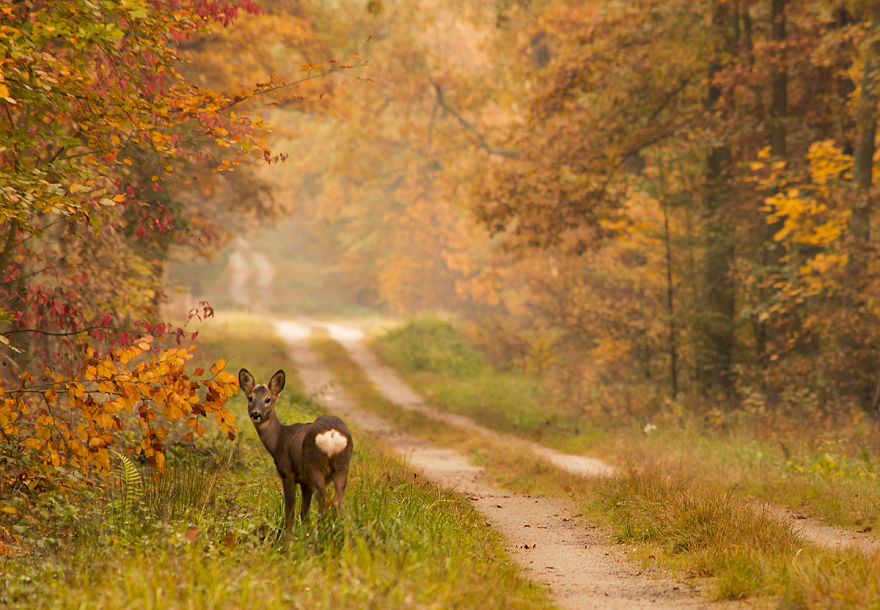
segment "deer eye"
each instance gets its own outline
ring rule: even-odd
[[[253,397],[252,396],[248,396],[248,401],[249,403],[253,401]]]
[[[263,401],[267,404],[270,403],[270,398],[268,397]]]

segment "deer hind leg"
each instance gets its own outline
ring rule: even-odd
[[[343,501],[347,485],[347,469],[334,472],[333,479],[335,490],[334,500],[333,501],[340,518],[344,517]]]
[[[325,489],[324,481],[320,478],[320,482],[315,485],[314,493],[319,510],[321,514],[325,514],[327,507],[327,499]]]

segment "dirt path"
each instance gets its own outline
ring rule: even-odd
[[[401,381],[393,371],[381,363],[360,341],[363,337],[361,332],[336,325],[308,320],[309,324],[323,328],[346,348],[352,357],[363,369],[371,381],[381,392],[398,405],[452,425],[511,443],[521,444],[537,455],[558,467],[580,476],[611,476],[614,472],[612,467],[597,459],[563,453],[544,446],[482,427],[467,417],[436,410],[426,405],[420,397]],[[833,548],[857,547],[865,554],[880,553],[880,540],[868,533],[820,523],[793,510],[769,503],[756,503],[756,510],[765,511],[780,520],[790,522],[796,531],[806,540],[818,545]]]
[[[378,415],[356,408],[340,389],[334,386],[331,378],[309,347],[307,339],[310,333],[308,326],[290,322],[278,322],[276,326],[279,334],[289,343],[291,356],[305,385],[305,390],[332,411],[362,430],[381,438],[429,480],[443,487],[465,495],[486,518],[487,524],[502,533],[513,557],[532,579],[549,587],[560,606],[567,608],[694,608],[707,606],[686,583],[672,580],[644,572],[624,557],[621,547],[609,543],[605,534],[576,516],[560,501],[542,497],[521,495],[497,487],[488,482],[481,469],[453,450],[437,447],[411,435],[402,433]],[[426,408],[416,395],[373,359],[365,358],[355,347],[354,352],[367,365],[365,369],[372,379],[382,379],[380,389],[393,391],[392,399],[406,399],[408,408]],[[605,472],[600,467],[593,475]]]
[[[794,510],[769,503],[757,503],[756,510],[763,510],[781,520],[791,522],[795,531],[799,533],[803,538],[818,545],[830,548],[843,548],[854,547],[869,555],[871,554],[880,553],[880,541],[866,532],[861,532],[845,528],[822,524],[803,515]]]
[[[228,293],[232,302],[240,306],[247,308],[268,310],[277,301],[274,288],[275,268],[264,253],[251,247],[243,238],[235,241],[235,250],[231,253],[227,264],[228,276]],[[259,294],[259,299],[254,299],[253,294]]]

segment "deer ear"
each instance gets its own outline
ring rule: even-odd
[[[273,375],[268,384],[268,388],[271,393],[277,396],[281,392],[285,385],[286,378],[283,370],[279,370]]]
[[[250,396],[251,393],[255,386],[255,380],[249,371],[243,368],[239,372],[238,376],[240,389],[244,392],[246,396]]]

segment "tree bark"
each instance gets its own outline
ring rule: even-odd
[[[856,120],[857,138],[854,154],[853,179],[858,192],[851,210],[850,231],[853,241],[853,248],[849,258],[849,273],[852,289],[858,284],[865,270],[864,252],[870,241],[870,220],[872,205],[870,194],[872,183],[873,159],[875,151],[876,121],[875,113],[878,97],[876,88],[877,72],[877,56],[880,52],[880,42],[873,40],[866,48],[863,66],[860,101],[857,110]],[[880,2],[873,7],[872,15],[871,32],[873,36],[877,36],[880,29]]]
[[[844,332],[843,344],[848,353],[847,357],[853,364],[853,390],[868,411],[880,417],[880,378],[876,375],[877,359],[865,344],[859,327],[865,324],[863,289],[868,270],[867,261],[871,239],[870,223],[873,210],[872,187],[873,160],[876,149],[876,111],[878,100],[878,56],[880,52],[880,2],[875,2],[871,12],[870,39],[864,50],[861,90],[855,118],[857,133],[854,153],[853,178],[856,192],[851,209],[849,231],[851,240],[847,266],[848,290],[846,305],[855,324]]]
[[[770,22],[771,26],[771,40],[775,45],[776,62],[773,66],[773,72],[771,78],[771,98],[769,118],[769,135],[771,154],[777,159],[785,159],[787,155],[787,138],[786,119],[788,111],[787,96],[788,75],[784,63],[784,50],[782,46],[786,39],[786,16],[785,12],[786,0],[771,0]],[[762,216],[765,223],[761,252],[762,264],[769,269],[779,268],[782,258],[782,248],[773,238],[783,226],[783,221],[779,220],[772,222]],[[767,345],[770,340],[768,327],[766,321],[754,320],[756,355],[760,368],[765,369],[770,361]],[[761,288],[761,302],[766,302],[769,291],[765,288]]]
[[[785,121],[787,113],[787,72],[783,64],[775,67],[772,79],[772,97],[770,113],[770,131],[771,151],[774,156],[781,158],[786,157],[786,139],[787,135]],[[780,46],[786,41],[786,27],[785,0],[772,0],[771,9],[771,40],[777,44],[777,55],[781,63],[784,58],[784,53]]]
[[[732,272],[734,256],[733,242],[724,212],[729,182],[729,170],[732,160],[730,145],[723,140],[712,145],[707,153],[703,205],[705,257],[703,264],[704,296],[704,311],[700,321],[701,346],[702,390],[705,395],[718,395],[729,400],[733,397],[734,381],[732,373],[734,342],[735,291]],[[716,40],[715,58],[709,67],[706,109],[710,116],[717,114],[722,92],[715,80],[723,67],[722,58],[735,46],[729,2],[717,1],[713,5],[712,33]]]

